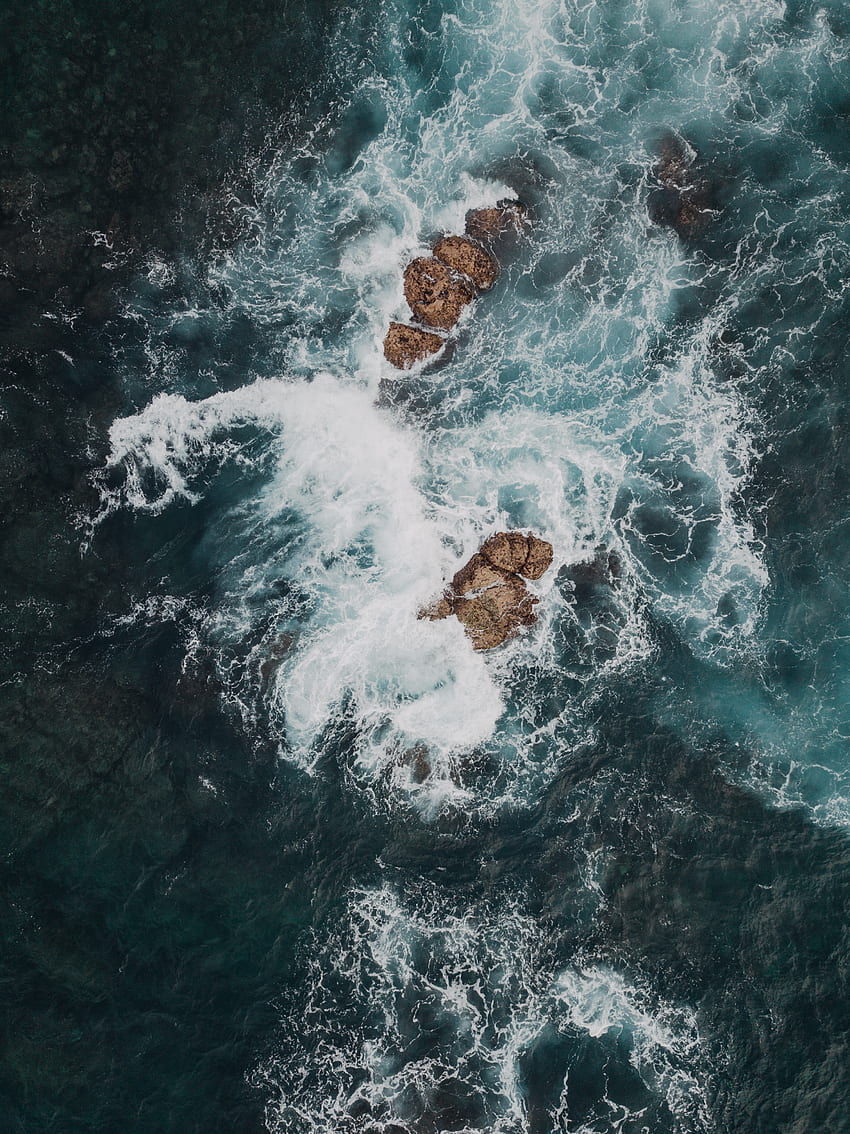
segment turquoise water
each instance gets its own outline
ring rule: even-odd
[[[76,1081],[106,1081],[110,1101],[48,1087],[51,1110],[16,1101],[20,1129],[145,1130],[265,1129],[275,1134],[414,1134],[482,1130],[509,1134],[847,1130],[849,798],[847,443],[850,25],[846,5],[762,0],[474,3],[384,3],[368,26],[343,12],[327,40],[314,98],[267,164],[253,168],[256,203],[240,205],[245,240],[216,256],[147,255],[108,334],[110,372],[125,408],[103,414],[89,500],[74,513],[83,565],[118,559],[124,578],[68,652],[145,699],[126,786],[91,816],[72,808],[55,846],[111,875],[110,885],[81,886],[80,920],[96,905],[111,960],[88,975],[58,973],[82,1059]],[[430,369],[401,374],[384,361],[381,345],[389,319],[405,317],[401,270],[441,232],[462,230],[465,211],[508,195],[524,200],[535,222],[492,290],[460,324],[454,351]],[[529,527],[554,544],[554,568],[537,584],[539,623],[496,653],[474,654],[457,621],[419,622],[415,613],[494,530]],[[651,221],[654,156],[671,132],[693,148],[714,209],[704,231],[686,239]],[[617,554],[621,578],[613,588],[575,571],[600,545]],[[101,825],[125,826],[136,783],[147,815],[118,858]]]

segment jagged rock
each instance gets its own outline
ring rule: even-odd
[[[520,572],[524,566],[528,556],[528,537],[522,532],[500,532],[486,540],[481,549],[481,553],[490,563],[504,571],[515,572]]]
[[[514,637],[523,625],[532,625],[536,620],[534,606],[540,601],[530,594],[521,575],[531,578],[539,578],[552,562],[552,548],[550,543],[520,532],[501,532],[484,542],[481,549],[454,576],[450,585],[439,599],[419,611],[419,619],[439,620],[454,614],[463,625],[476,650],[491,649]]]
[[[534,580],[539,579],[552,563],[553,551],[551,544],[535,536],[517,532],[502,532],[491,537],[482,545],[481,554],[494,566],[506,571],[512,571]]]
[[[452,580],[451,591],[456,596],[466,595],[505,582],[510,576],[510,572],[492,565],[481,553],[476,553],[467,564],[456,573]]]
[[[466,214],[465,223],[466,234],[474,239],[486,244],[491,244],[505,237],[520,235],[530,224],[527,209],[519,200],[501,199],[493,207],[471,210]]]
[[[665,136],[659,144],[658,158],[652,170],[660,186],[651,192],[648,199],[648,210],[653,223],[673,228],[682,239],[695,237],[705,229],[714,211],[713,188],[710,181],[700,176],[697,152],[677,135],[672,133]]]
[[[490,649],[500,645],[516,635],[523,625],[531,625],[537,620],[533,607],[540,601],[528,593],[523,581],[516,576],[509,576],[505,582],[489,587],[470,598],[462,597],[455,600],[453,612],[463,625],[476,650]]]
[[[499,274],[498,260],[478,244],[468,238],[459,236],[445,236],[433,248],[434,256],[455,270],[464,274],[471,279],[479,290],[484,291],[492,287]]]
[[[447,265],[436,259],[420,257],[413,260],[406,268],[404,274],[404,294],[414,316],[427,325],[449,330],[456,324],[464,307],[474,299],[474,293],[470,285]]]
[[[384,355],[390,363],[400,369],[406,369],[438,352],[446,345],[446,340],[437,334],[398,322],[391,322],[389,329],[384,341]]]
[[[453,613],[452,602],[451,598],[444,595],[427,606],[422,608],[418,613],[418,619],[427,619],[432,621],[445,619]]]
[[[528,556],[521,572],[527,579],[537,580],[546,572],[553,562],[553,549],[551,544],[532,535],[528,535]]]

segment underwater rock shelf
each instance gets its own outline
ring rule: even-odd
[[[516,636],[521,628],[536,623],[537,617],[534,606],[540,601],[528,591],[524,579],[537,580],[549,569],[553,558],[553,549],[551,544],[530,534],[514,531],[498,533],[484,542],[479,551],[456,574],[439,599],[419,612],[419,619],[440,620],[453,615],[463,624],[475,650],[491,649]]]
[[[703,170],[697,151],[687,142],[675,133],[668,133],[660,141],[657,160],[651,171],[657,184],[648,197],[648,209],[651,220],[660,226],[672,228],[682,240],[687,241],[699,236],[704,232],[713,216],[717,212],[716,187]]]
[[[467,212],[464,236],[450,235],[442,237],[432,248],[432,257],[416,257],[404,270],[404,296],[419,326],[392,321],[384,341],[384,355],[397,369],[406,369],[438,353],[449,340],[437,331],[451,332],[465,308],[474,301],[477,295],[490,289],[498,277],[501,266],[492,249],[511,235],[517,236],[529,225],[527,211],[519,201],[504,199],[492,207]]]

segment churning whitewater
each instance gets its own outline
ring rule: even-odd
[[[212,663],[228,710],[257,742],[274,737],[283,761],[320,780],[331,754],[345,766],[344,788],[384,821],[450,825],[474,838],[510,817],[532,823],[557,777],[596,745],[622,692],[649,681],[654,710],[672,735],[694,745],[721,735],[753,757],[724,767],[724,775],[778,807],[804,802],[818,821],[850,819],[848,768],[843,765],[840,654],[824,701],[811,690],[790,704],[754,689],[753,677],[772,647],[771,576],[764,545],[765,505],[749,488],[766,449],[771,405],[756,392],[809,329],[804,321],[741,328],[742,314],[785,279],[784,229],[796,223],[785,198],[751,183],[735,239],[721,228],[733,214],[721,184],[735,178],[732,148],[771,147],[793,130],[813,92],[849,59],[824,15],[789,36],[776,0],[469,1],[412,15],[404,3],[387,3],[367,59],[347,72],[342,37],[331,53],[341,94],[264,175],[249,241],[210,267],[196,307],[168,308],[169,268],[156,260],[130,310],[146,338],[128,389],[139,411],[114,422],[93,530],[122,508],[158,517],[173,509],[207,506],[208,594],[192,612],[164,591],[135,615],[184,623],[187,668]],[[713,1082],[724,1073],[716,1042],[704,1045],[693,1006],[664,995],[626,956],[605,958],[605,906],[590,840],[571,883],[583,887],[574,947],[551,940],[528,886],[508,887],[501,902],[472,887],[455,892],[386,865],[385,877],[349,893],[338,921],[304,940],[305,985],[282,1001],[280,1044],[251,1071],[273,1133],[491,1131],[507,1134],[713,1130]],[[432,366],[399,373],[384,360],[381,343],[390,319],[408,319],[401,269],[443,232],[462,232],[467,211],[518,197],[534,218],[486,300],[462,316],[452,348]],[[476,654],[458,622],[418,620],[417,613],[493,531],[531,530],[554,545],[554,568],[534,585],[539,621],[497,651]],[[687,240],[652,220],[648,206],[659,143],[671,135],[694,147],[720,185],[703,240]],[[262,328],[265,348],[219,375],[194,362],[193,346],[238,318]],[[798,135],[790,177],[815,185],[799,204],[815,230],[842,174],[827,154]],[[795,273],[833,287],[838,253],[827,237],[794,245]],[[601,806],[612,784],[603,772],[571,799],[565,825]],[[616,584],[590,577],[600,553],[618,566]]]

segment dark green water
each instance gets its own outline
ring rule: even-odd
[[[3,12],[0,394],[2,873],[0,1128],[16,1131],[436,1134],[443,1131],[800,1134],[850,1131],[848,944],[850,781],[848,505],[850,22],[845,4],[751,2],[409,3],[368,6],[218,3],[199,13],[174,6],[18,5]],[[529,203],[536,226],[460,333],[453,357],[423,374],[391,374],[379,352],[387,319],[401,315],[400,269],[436,232],[458,230],[467,208],[511,193]],[[415,610],[491,531],[528,526],[555,544],[555,567],[541,582],[540,623],[502,651],[475,656],[456,624],[416,622]],[[660,221],[652,162],[670,130],[692,146],[713,212],[705,229],[680,238]],[[602,543],[620,558],[616,588],[576,567]]]

